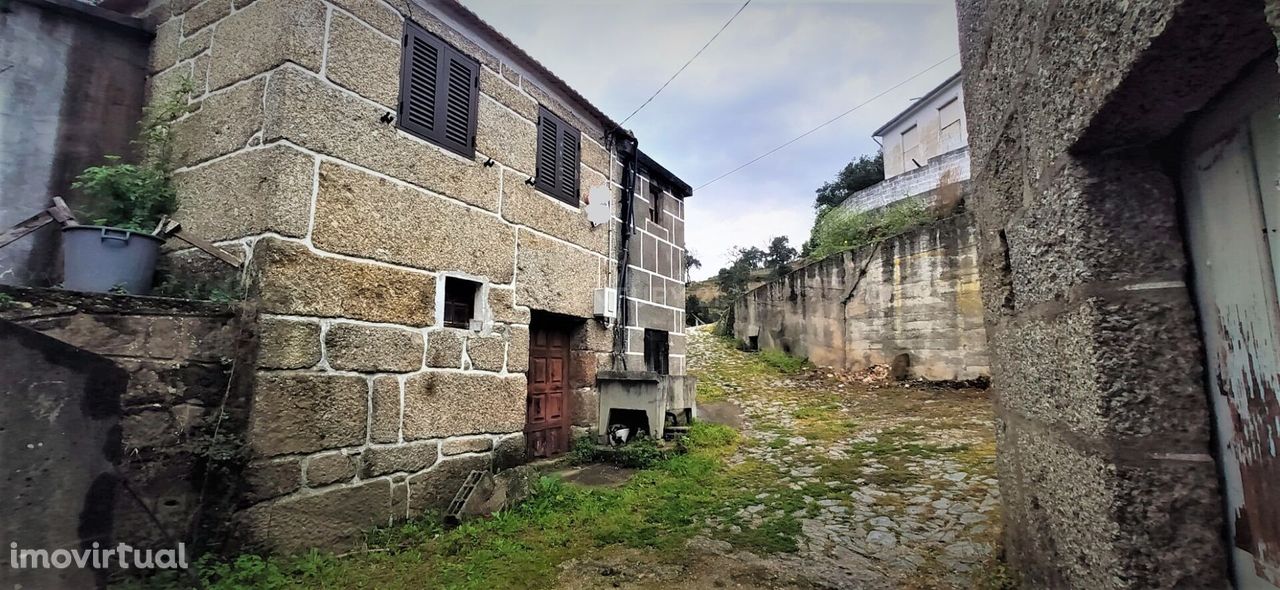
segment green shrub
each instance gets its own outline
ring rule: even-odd
[[[194,86],[189,78],[182,78],[164,98],[146,108],[138,136],[133,142],[141,152],[140,162],[136,164],[125,163],[120,156],[108,155],[106,164],[85,169],[71,185],[92,199],[91,212],[93,223],[141,232],[150,232],[163,216],[172,214],[177,209],[177,194],[172,182],[172,124],[190,109],[188,99]]]
[[[574,464],[605,463],[627,468],[646,469],[672,456],[672,452],[661,447],[655,439],[647,437],[633,440],[623,445],[615,447],[607,447],[596,444],[590,436],[577,438],[571,451],[571,460]]]
[[[838,207],[828,209],[820,213],[811,238],[813,245],[810,254],[812,258],[822,258],[835,253],[857,248],[892,236],[924,223],[931,219],[927,210],[917,199],[906,199],[881,209],[865,212],[855,212]]]

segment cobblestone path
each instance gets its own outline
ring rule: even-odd
[[[690,371],[699,376],[699,402],[714,407],[719,400],[742,408],[745,443],[729,463],[756,467],[759,503],[745,507],[731,517],[707,523],[718,533],[738,533],[742,528],[778,527],[792,518],[800,523],[795,552],[771,555],[780,567],[821,588],[970,588],[999,585],[1001,578],[993,557],[999,533],[999,494],[994,477],[994,443],[990,403],[984,391],[911,384],[865,383],[860,379],[821,370],[803,370],[790,375],[761,369],[759,355],[737,351],[725,340],[698,329],[689,336]],[[710,540],[709,546],[731,552],[729,547]]]

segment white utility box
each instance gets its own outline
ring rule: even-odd
[[[611,319],[617,317],[617,293],[616,289],[610,288],[598,288],[593,291],[594,309],[594,316],[601,318],[607,318]]]

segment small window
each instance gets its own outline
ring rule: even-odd
[[[645,329],[644,340],[644,357],[646,370],[653,371],[663,375],[669,374],[669,351],[668,332],[659,330]]]
[[[472,320],[475,319],[476,301],[480,286],[477,282],[455,277],[446,277],[444,293],[444,325],[448,327],[468,329]]]
[[[540,107],[535,185],[540,191],[575,207],[579,205],[579,191],[578,184],[580,132],[544,107]]]
[[[654,224],[660,224],[661,220],[663,201],[663,189],[656,185],[651,185],[651,193],[650,198],[651,202],[650,219]]]
[[[921,160],[920,140],[918,126],[913,125],[901,134],[901,144],[903,155],[903,166],[905,170],[911,170],[923,166]]]
[[[399,127],[407,132],[469,158],[474,157],[478,87],[479,63],[467,56],[413,22],[406,21],[402,52],[402,68],[397,122]]]

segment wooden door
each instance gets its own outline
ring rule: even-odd
[[[1183,167],[1188,232],[1193,265],[1193,276],[1205,346],[1207,370],[1219,446],[1236,587],[1245,590],[1280,589],[1280,316],[1276,283],[1280,272],[1280,196],[1277,160],[1280,155],[1280,80],[1273,60],[1269,60],[1218,101],[1193,127]]]
[[[569,445],[568,377],[569,345],[570,338],[568,331],[558,326],[541,324],[535,319],[530,332],[527,408],[527,416],[525,432],[528,455],[532,458],[551,457],[567,452]]]

